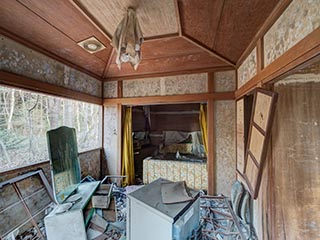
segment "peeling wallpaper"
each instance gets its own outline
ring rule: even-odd
[[[9,72],[20,75],[40,81],[88,94],[98,97],[101,97],[102,82],[79,71],[69,67],[40,53],[32,50],[0,34],[0,70]]]
[[[207,79],[207,75],[205,72],[200,74],[195,74],[174,76],[154,78],[150,78],[131,80],[127,80],[123,81],[123,97],[131,97],[154,96],[177,95],[185,94],[206,93],[208,88]]]
[[[236,167],[236,161],[235,124],[235,105],[234,101],[216,101],[214,110],[215,128],[215,139],[214,141],[216,145],[215,147],[216,177],[216,194],[223,194],[226,196],[230,196],[232,183],[235,181],[236,177],[235,169]]]
[[[230,70],[232,71],[215,72],[214,75],[214,88],[215,92],[223,92],[234,91],[236,88],[236,75],[234,70]]]
[[[117,86],[117,81],[110,81],[108,82],[104,82],[104,96],[102,97],[107,98],[117,98],[118,93]]]
[[[264,61],[266,67],[268,65],[314,30],[320,26],[320,0],[294,0],[270,29],[264,36]]]
[[[255,47],[245,60],[241,65],[238,70],[238,88],[240,88],[242,86],[253,77],[257,74],[257,51]]]

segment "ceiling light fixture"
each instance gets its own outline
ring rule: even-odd
[[[102,50],[105,49],[105,46],[98,40],[94,37],[93,37],[86,39],[78,43],[76,43],[88,52],[92,54]]]
[[[112,40],[112,44],[115,49],[117,54],[116,59],[117,64],[119,69],[121,69],[121,63],[129,62],[135,70],[136,70],[141,60],[141,45],[143,41],[143,37],[142,33],[136,14],[135,9],[129,8],[126,14],[118,26],[113,36]]]

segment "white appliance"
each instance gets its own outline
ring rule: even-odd
[[[200,202],[199,193],[193,191],[194,199],[188,202],[173,204],[163,204],[161,196],[161,183],[168,183],[169,181],[161,178],[129,194],[127,204],[127,240],[186,240],[191,235],[193,230],[199,228],[200,212]]]

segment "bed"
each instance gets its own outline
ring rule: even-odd
[[[166,143],[166,145],[160,149],[159,154],[153,157],[149,157],[143,160],[143,182],[147,184],[161,177],[173,181],[186,181],[188,187],[198,190],[207,190],[207,176],[208,178],[206,158],[202,147],[198,140],[195,140],[199,134],[197,131],[195,134],[190,133],[192,140],[188,143]]]

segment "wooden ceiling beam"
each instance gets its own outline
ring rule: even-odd
[[[179,36],[182,36],[182,29],[181,20],[180,13],[179,4],[178,0],[174,0],[175,5],[176,19],[177,19],[178,31]]]
[[[222,67],[217,67],[203,68],[187,70],[180,71],[162,72],[146,74],[142,74],[138,75],[127,76],[107,77],[104,79],[105,82],[110,81],[129,80],[139,79],[146,78],[162,77],[179,75],[188,74],[192,74],[208,72],[214,72],[225,71],[234,70],[234,68],[230,66],[224,66]]]
[[[228,59],[216,52],[209,48],[203,44],[192,38],[183,34],[182,33],[182,38],[183,38],[191,43],[192,43],[206,52],[220,60],[226,63],[234,68],[236,67],[236,64],[232,62]]]
[[[108,61],[104,70],[103,74],[103,78],[105,78],[107,75],[109,68],[115,52],[115,50],[113,47],[109,56]]]
[[[223,92],[221,93],[212,93],[190,94],[179,95],[163,96],[148,96],[140,97],[120,98],[116,98],[104,99],[103,101],[103,105],[112,105],[117,104],[126,105],[130,105],[134,106],[150,104],[150,105],[157,104],[164,104],[183,103],[202,102],[206,102],[209,100],[234,100],[235,98],[235,93],[233,92]]]
[[[23,76],[8,72],[4,71],[0,71],[0,83],[5,85],[19,88],[28,90],[47,94],[55,96],[63,97],[68,99],[72,99],[80,101],[85,102],[101,105],[102,103],[102,98],[93,96],[88,94],[72,90],[67,88],[44,82],[36,80]]]

